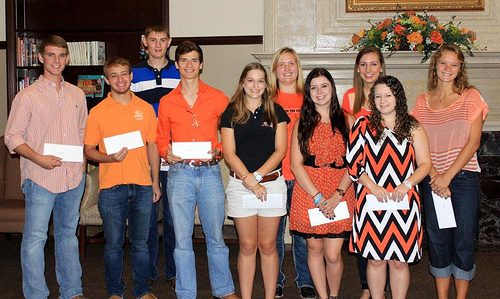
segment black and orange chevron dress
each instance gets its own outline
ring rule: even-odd
[[[368,259],[381,260],[395,260],[408,263],[418,261],[421,257],[421,248],[422,236],[420,207],[421,203],[416,185],[408,192],[409,210],[368,211],[364,209],[366,195],[370,193],[369,189],[358,183],[354,183],[357,201],[354,213],[353,229],[350,242],[350,251],[357,253]],[[396,138],[395,132],[385,127],[384,132],[385,138],[375,144],[372,132],[369,128],[369,117],[361,117],[356,122],[351,131],[346,156],[350,177],[356,182],[364,172],[376,183],[391,192],[406,179],[412,175],[416,166],[415,154],[413,145],[406,139],[400,145]]]

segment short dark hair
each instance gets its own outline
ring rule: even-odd
[[[66,50],[66,54],[69,54],[69,48],[67,43],[62,37],[55,35],[50,35],[44,38],[43,38],[40,44],[39,49],[39,53],[43,55],[45,53],[45,49],[47,46],[51,46],[63,48]]]
[[[108,76],[108,71],[110,67],[121,66],[127,66],[129,70],[129,75],[132,71],[132,67],[129,61],[125,58],[121,57],[116,57],[116,56],[107,60],[103,68],[103,72],[105,77],[109,79]]]
[[[200,46],[193,42],[189,41],[182,41],[177,47],[175,53],[175,61],[179,63],[180,56],[187,53],[194,51],[196,51],[199,55],[199,59],[200,63],[203,63],[203,52]]]
[[[159,33],[166,33],[168,38],[170,38],[170,34],[169,29],[167,26],[161,24],[158,24],[149,26],[145,29],[145,34],[144,32],[145,37],[148,37],[150,33],[154,32]]]

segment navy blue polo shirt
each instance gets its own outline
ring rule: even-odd
[[[180,81],[180,75],[178,71],[175,67],[175,62],[169,59],[167,65],[160,70],[152,67],[145,61],[142,62],[133,66],[132,70],[133,74],[133,78],[131,86],[131,90],[140,98],[151,104],[155,110],[157,116],[158,114],[158,108],[160,99],[171,91],[176,88]]]

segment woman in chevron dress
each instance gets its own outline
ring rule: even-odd
[[[429,173],[431,165],[427,135],[416,119],[409,115],[405,93],[401,82],[393,76],[386,76],[378,79],[372,88],[369,99],[372,112],[370,116],[362,117],[357,120],[351,131],[346,155],[350,177],[355,183],[357,204],[354,213],[353,228],[350,245],[350,250],[368,259],[367,278],[372,299],[383,299],[387,264],[390,270],[390,283],[392,298],[406,298],[410,277],[408,263],[418,261],[421,256],[421,248],[422,234],[420,212],[420,199],[416,185]],[[409,210],[366,210],[367,195],[373,194],[379,202],[409,200]]]

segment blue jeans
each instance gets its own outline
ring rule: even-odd
[[[455,175],[450,184],[449,188],[452,194],[451,197],[457,228],[439,229],[430,187],[429,183],[430,179],[428,176],[423,182],[423,191],[425,218],[425,222],[428,236],[430,269],[431,274],[436,277],[443,278],[449,277],[453,274],[454,278],[469,281],[473,279],[475,273],[474,254],[474,240],[477,232],[478,218],[478,212],[480,197],[480,184],[478,172],[465,171],[461,171]]]
[[[53,214],[56,268],[56,275],[59,286],[60,298],[65,299],[83,294],[81,280],[82,272],[79,258],[78,245],[76,230],[79,218],[79,210],[85,183],[85,172],[81,182],[76,188],[60,193],[52,193],[29,179],[25,180],[22,185],[22,190],[25,196],[25,224],[23,230],[21,249],[21,260],[23,283],[23,291],[25,298],[36,299],[49,297],[49,292],[44,275],[45,267],[44,248],[47,238],[47,233],[51,214]]]
[[[195,207],[198,206],[198,213],[201,221],[207,247],[208,267],[213,296],[221,297],[234,293],[235,289],[229,267],[229,250],[224,242],[222,230],[225,214],[225,197],[219,165],[192,167],[187,164],[178,163],[170,166],[167,190],[176,238],[175,243],[174,258],[176,266],[176,294],[179,299],[193,299],[197,297],[197,288],[195,258],[192,243],[193,228],[195,213]]]
[[[168,171],[161,171],[160,176],[162,192],[161,200],[163,201],[162,209],[163,217],[163,245],[165,260],[165,269],[164,273],[166,281],[175,278],[176,269],[173,256],[175,245],[175,235],[173,227],[173,223],[168,202],[167,189]],[[158,215],[160,200],[152,205],[149,233],[148,244],[150,256],[150,269],[151,271],[150,278],[154,280],[159,276],[159,248]]]
[[[305,239],[298,235],[292,233],[292,253],[296,276],[295,277],[295,283],[298,288],[305,287],[313,287],[314,285],[308,269],[307,254],[307,244]],[[284,237],[286,226],[286,220],[288,216],[284,214],[281,218],[278,231],[277,244],[277,249],[279,257],[279,261],[280,265],[277,285],[284,287],[286,283],[286,279],[283,270],[283,266],[285,251]],[[290,212],[291,201],[295,180],[286,180],[287,190],[287,211]]]
[[[132,291],[135,297],[140,297],[150,292],[150,287],[147,283],[150,277],[149,261],[150,261],[149,251],[147,246],[149,225],[153,196],[152,186],[143,186],[132,184],[123,184],[121,185],[116,185],[110,188],[100,190],[98,206],[101,217],[103,221],[103,229],[106,242],[104,256],[105,272],[105,276],[108,293],[108,297],[113,295],[124,296],[125,285],[122,278],[123,266],[123,246],[125,239],[126,225],[128,217],[129,233],[129,238],[131,245],[131,255],[132,275],[135,285]]]

